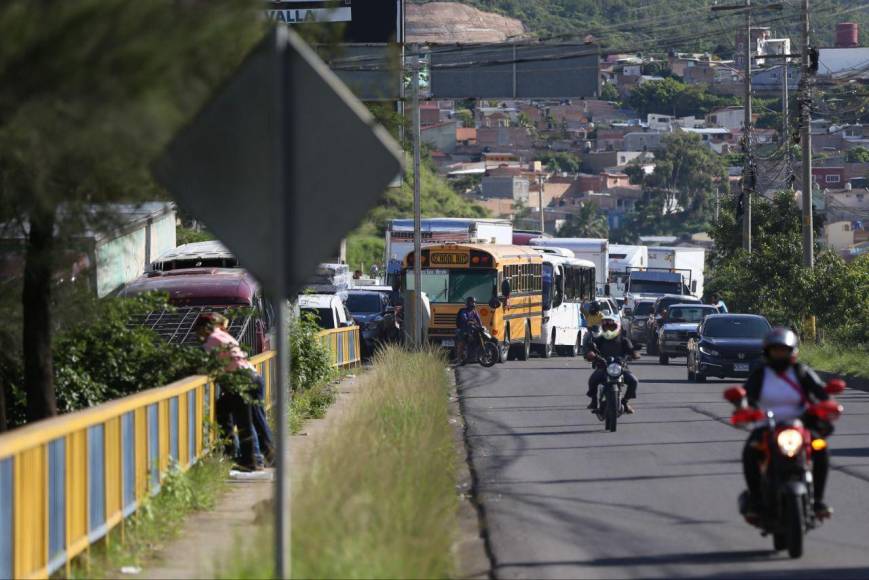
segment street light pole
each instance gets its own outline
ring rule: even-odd
[[[751,59],[752,55],[751,46],[751,0],[746,0],[745,4],[746,26],[745,53],[744,115],[743,139],[744,141],[745,157],[743,173],[742,196],[743,202],[743,249],[750,254],[752,250],[751,228],[752,220],[752,171],[751,134],[752,112],[751,92],[752,72]]]
[[[809,0],[802,0],[802,37],[801,41],[802,65],[800,100],[801,116],[802,177],[802,225],[803,265],[809,268],[814,267],[812,196],[814,183],[812,177],[811,115],[810,106],[811,99],[809,37]]]
[[[411,86],[413,117],[412,139],[413,143],[413,178],[414,244],[414,322],[413,335],[414,345],[418,348],[422,346],[422,310],[423,306],[421,284],[421,179],[420,175],[421,155],[421,125],[419,105],[420,57],[419,44],[413,46],[411,60]]]
[[[540,229],[541,235],[545,234],[545,225],[543,203],[543,198],[544,178],[541,174],[538,178],[538,192],[539,214],[539,219]]]

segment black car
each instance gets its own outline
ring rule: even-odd
[[[761,360],[763,339],[771,329],[770,323],[763,316],[747,314],[714,314],[706,317],[700,327],[698,336],[690,340],[688,344],[687,371],[689,380],[704,382],[709,375],[721,378],[732,377],[747,378],[753,366]]]
[[[388,318],[389,298],[387,294],[379,291],[363,290],[351,290],[346,293],[345,304],[356,323],[360,328],[363,354],[367,356],[372,353],[377,343],[385,340],[387,332],[384,321]]]
[[[652,310],[647,319],[646,338],[645,342],[648,355],[658,355],[658,345],[660,328],[666,320],[669,307],[675,304],[701,304],[701,299],[688,295],[665,294],[656,299]]]
[[[647,340],[647,329],[648,317],[652,310],[654,302],[650,300],[648,301],[638,301],[634,309],[624,309],[622,317],[624,331],[633,344],[638,347],[643,346]]]

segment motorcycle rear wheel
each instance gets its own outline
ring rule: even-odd
[[[607,431],[614,432],[617,430],[618,407],[619,403],[617,394],[615,388],[609,386],[606,391],[606,397],[604,414],[605,416],[605,427]]]
[[[492,367],[499,359],[500,353],[497,345],[491,342],[486,342],[483,346],[479,357],[479,361],[482,366],[486,368]]]
[[[784,514],[784,521],[787,528],[787,545],[788,553],[791,558],[800,558],[803,553],[803,543],[805,531],[805,518],[803,497],[793,494],[788,494],[785,499]]]

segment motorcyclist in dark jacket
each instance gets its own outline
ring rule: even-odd
[[[460,362],[464,360],[465,353],[469,336],[474,327],[478,328],[482,328],[482,322],[476,308],[476,298],[470,295],[466,300],[466,306],[458,311],[456,317],[456,350],[457,360]]]
[[[587,409],[596,410],[598,406],[597,395],[597,386],[606,380],[605,360],[609,357],[619,357],[626,363],[628,358],[637,359],[639,355],[632,343],[627,337],[621,334],[621,326],[618,318],[611,316],[605,316],[600,323],[601,331],[600,335],[591,340],[586,358],[593,363],[596,369],[591,375],[588,381],[587,395],[591,400]],[[627,388],[622,404],[626,413],[631,414],[635,412],[627,401],[636,398],[638,382],[634,375],[628,370],[625,363],[623,375]]]
[[[747,402],[750,407],[772,411],[778,419],[787,420],[802,417],[807,405],[830,399],[821,380],[809,366],[797,362],[798,340],[794,332],[786,328],[775,328],[766,337],[763,345],[764,363],[753,370],[744,384]],[[765,428],[758,428],[751,433],[743,451],[743,469],[749,493],[748,515],[758,515],[761,503],[761,482],[760,465],[763,455],[759,448]],[[823,500],[829,465],[828,450],[812,450],[814,496],[814,510],[819,517],[829,517],[833,511]],[[806,427],[816,436],[816,426],[806,421]]]

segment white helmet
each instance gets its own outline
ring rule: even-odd
[[[621,330],[620,319],[611,315],[607,315],[602,319],[601,324],[602,335],[605,339],[612,340],[619,336]]]

